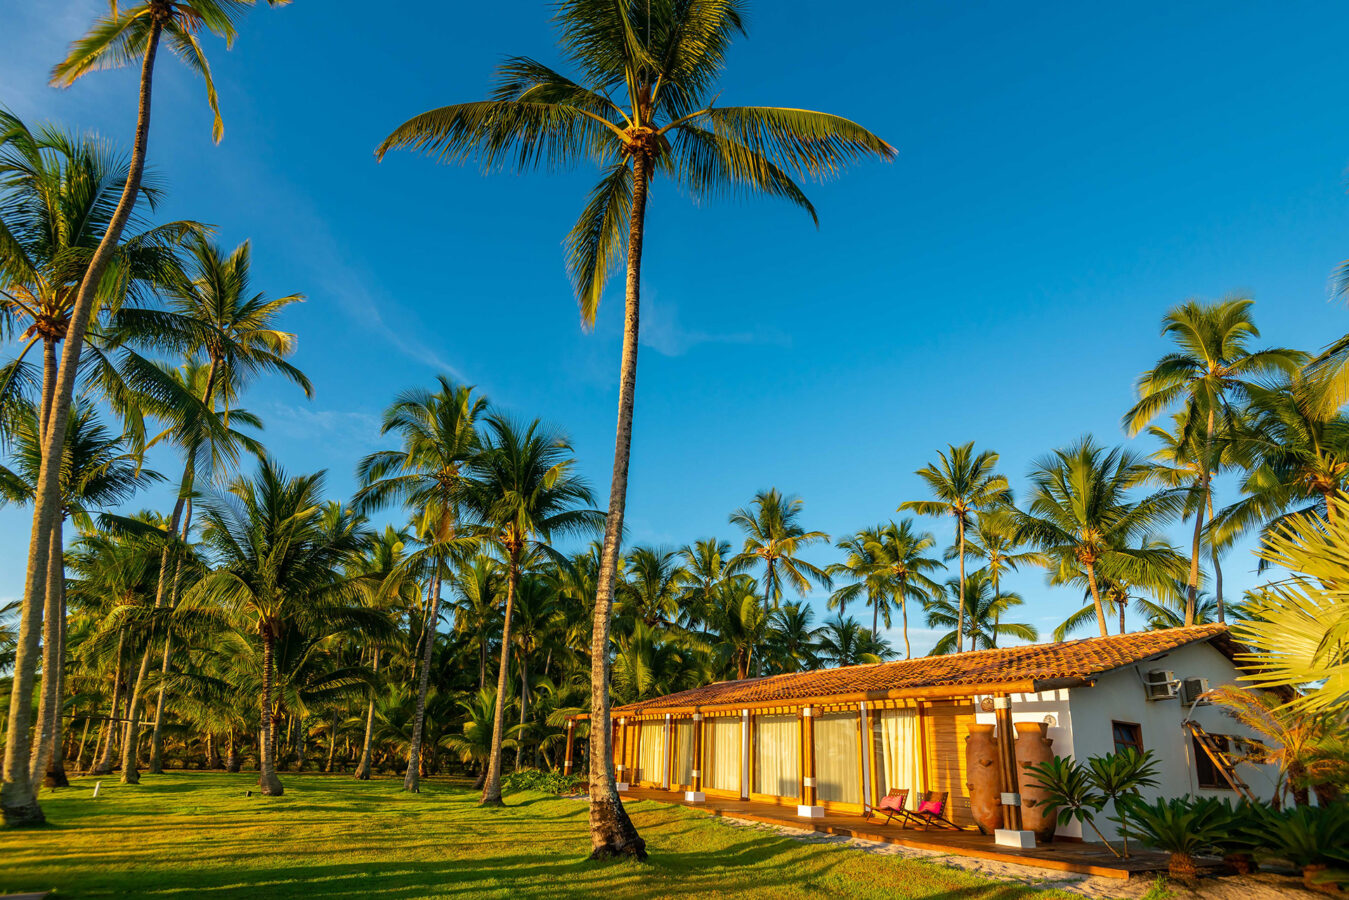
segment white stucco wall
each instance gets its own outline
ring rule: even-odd
[[[1201,789],[1198,785],[1192,740],[1182,724],[1188,715],[1210,733],[1257,737],[1218,708],[1204,703],[1192,709],[1182,704],[1179,698],[1147,701],[1143,678],[1150,669],[1172,670],[1176,678],[1207,677],[1210,687],[1237,682],[1237,670],[1231,661],[1208,642],[1187,645],[1163,656],[1101,676],[1094,686],[1067,690],[1074,756],[1081,760],[1114,752],[1112,721],[1139,723],[1144,749],[1153,751],[1158,764],[1158,787],[1143,790],[1144,799],[1198,795],[1237,798],[1231,789]],[[1276,770],[1273,766],[1241,764],[1237,771],[1242,780],[1262,799],[1272,799],[1276,789]],[[1103,815],[1095,822],[1108,837],[1116,836],[1116,827]]]

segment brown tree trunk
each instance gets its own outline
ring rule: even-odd
[[[519,577],[518,547],[514,546],[509,550],[507,595],[504,612],[501,656],[494,710],[493,733],[486,776],[480,806],[503,806],[500,781],[502,766],[502,754],[504,739],[504,706],[506,698],[509,665],[511,653],[511,623],[514,599]]]
[[[106,740],[90,772],[93,775],[109,775],[112,770],[113,749],[118,726],[119,706],[123,676],[123,651],[125,640],[125,630],[121,629],[119,635],[114,676],[112,705],[106,729]]]
[[[528,688],[528,648],[522,644],[519,664],[522,683],[521,688],[521,705],[519,722],[522,733],[527,720]],[[514,767],[515,772],[520,770],[522,761],[523,739],[518,739]]]
[[[421,753],[424,725],[426,700],[429,683],[429,675],[434,647],[434,636],[440,608],[441,577],[438,564],[437,569],[431,580],[430,610],[421,639],[422,650],[418,689],[408,761],[403,788],[405,791],[417,793],[420,788]]]
[[[1101,598],[1093,564],[1087,564],[1086,568],[1090,590],[1092,595],[1100,633],[1102,637],[1108,636],[1106,613]]]
[[[262,795],[273,796],[280,796],[285,792],[275,770],[275,719],[272,708],[274,638],[269,626],[264,626],[262,635],[263,651],[262,694],[260,700],[260,732],[259,767],[260,771],[259,784]]]
[[[46,584],[43,637],[42,670],[38,716],[34,728],[36,739],[30,761],[29,779],[34,786],[41,782],[54,755],[62,702],[61,679],[64,663],[61,637],[64,623],[64,590],[63,517],[59,516],[54,520]]]
[[[81,737],[78,746],[78,750],[74,764],[74,770],[77,772],[82,771],[84,751],[87,745],[87,741],[88,733],[91,722],[90,716],[85,716]]]
[[[911,659],[911,649],[908,625],[907,608],[906,583],[906,579],[901,578],[900,583],[899,604],[901,609],[902,619],[902,630],[905,649],[905,659]]]
[[[372,694],[368,702],[361,756],[354,777],[358,780],[369,780],[371,776],[373,725],[375,713],[375,698],[372,688]],[[374,672],[378,675],[380,659],[380,651],[377,646],[373,652],[374,656],[373,663]]]
[[[589,791],[589,821],[593,860],[620,855],[646,857],[645,842],[638,834],[626,812],[617,791],[610,744],[611,730],[609,687],[609,643],[618,558],[622,537],[630,456],[637,367],[640,315],[640,271],[645,213],[648,191],[648,158],[640,153],[633,156],[633,187],[628,250],[624,329],[614,461],[592,629],[591,740]]]
[[[241,756],[238,751],[238,743],[235,730],[232,725],[228,734],[228,743],[225,769],[228,773],[239,773],[242,767],[242,761]]]
[[[121,784],[139,784],[138,757],[141,726],[141,707],[144,696],[144,688],[151,661],[153,645],[153,630],[143,653],[137,675],[132,688],[127,713],[128,720],[126,724],[122,752],[122,765]]]
[[[151,26],[141,72],[137,129],[123,194],[85,273],[70,316],[50,421],[43,439],[42,460],[35,497],[33,521],[10,696],[17,698],[30,698],[37,664],[53,522],[60,513],[60,476],[66,429],[78,373],[80,354],[98,288],[137,200],[144,168],[150,120],[152,76],[162,25],[157,19]],[[5,822],[12,826],[38,825],[45,822],[29,772],[31,750],[30,703],[11,701],[7,729],[0,807]]]

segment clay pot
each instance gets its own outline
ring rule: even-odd
[[[1017,734],[1015,743],[1015,757],[1018,774],[1019,789],[1022,799],[1022,818],[1023,828],[1034,832],[1038,843],[1052,842],[1056,826],[1056,816],[1044,804],[1049,793],[1032,781],[1025,771],[1031,766],[1051,761],[1053,757],[1052,741],[1045,736],[1048,725],[1042,722],[1021,722],[1013,724]]]
[[[972,724],[966,739],[966,758],[967,786],[974,820],[983,833],[990,834],[996,829],[1002,827],[1001,798],[1002,785],[997,746],[994,737],[994,725]]]

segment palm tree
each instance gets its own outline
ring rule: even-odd
[[[864,594],[867,602],[873,609],[872,638],[877,636],[880,609],[888,580],[878,557],[880,549],[880,527],[875,527],[864,529],[838,542],[836,547],[847,552],[844,562],[829,565],[825,570],[833,579],[842,576],[853,580],[835,590],[828,600],[829,609],[838,609],[840,616],[845,612],[848,603]]]
[[[627,575],[619,595],[627,600],[633,616],[649,627],[673,625],[681,616],[681,594],[688,575],[680,564],[680,554],[676,551],[668,548],[636,547],[628,555]]]
[[[1061,578],[1080,568],[1085,574],[1102,637],[1107,635],[1107,621],[1098,575],[1136,583],[1144,573],[1174,565],[1176,558],[1169,548],[1155,547],[1145,542],[1152,532],[1183,509],[1187,493],[1176,489],[1163,489],[1134,501],[1129,494],[1151,477],[1151,469],[1143,459],[1121,448],[1104,449],[1087,436],[1068,448],[1057,450],[1038,461],[1030,476],[1032,490],[1026,510],[1012,513],[1020,537],[1043,552],[1043,563]]]
[[[127,501],[142,484],[161,479],[157,472],[143,468],[143,461],[137,453],[127,451],[124,437],[110,431],[97,420],[93,407],[78,404],[67,423],[69,433],[64,443],[65,463],[61,468],[62,507],[57,522],[54,549],[63,546],[63,523],[72,517],[79,528],[87,531],[93,527],[91,511]],[[54,608],[47,610],[42,656],[43,676],[29,778],[35,785],[48,771],[60,742],[60,712],[64,698],[63,679],[65,653],[65,574],[62,553],[54,553],[47,581],[59,599]],[[13,435],[14,470],[0,465],[0,505],[32,503],[41,466],[42,437],[38,410],[28,405],[25,414],[19,417]],[[65,779],[59,759],[55,759],[58,769],[52,774],[57,781]]]
[[[763,585],[763,606],[765,615],[779,606],[785,580],[803,597],[812,582],[826,588],[832,587],[832,579],[826,571],[800,558],[799,552],[812,544],[829,541],[829,535],[819,531],[805,531],[798,520],[805,503],[800,497],[784,495],[774,487],[755,495],[749,507],[737,509],[730,517],[730,523],[739,526],[746,534],[744,546],[735,559],[736,566],[744,567],[761,562],[765,570]]]
[[[961,585],[965,585],[966,532],[974,512],[1011,503],[1011,494],[1006,478],[994,471],[1000,456],[994,451],[974,452],[974,441],[959,446],[949,445],[949,453],[938,451],[939,463],[929,464],[915,473],[927,484],[936,500],[906,501],[899,506],[899,511],[913,511],[923,516],[952,515],[955,520]],[[959,612],[955,626],[957,652],[964,650],[964,615]],[[963,586],[958,596],[963,601],[965,593]]]
[[[1281,348],[1250,351],[1247,342],[1260,336],[1250,313],[1253,299],[1230,299],[1208,304],[1192,300],[1170,309],[1162,321],[1162,335],[1171,337],[1179,347],[1141,375],[1137,386],[1139,401],[1123,416],[1124,427],[1132,437],[1168,408],[1182,404],[1186,413],[1187,432],[1179,442],[1183,444],[1197,428],[1204,448],[1196,453],[1200,461],[1199,490],[1207,497],[1212,479],[1213,445],[1218,434],[1235,416],[1234,403],[1246,400],[1251,380],[1264,375],[1296,373],[1307,359],[1304,353]],[[1199,586],[1199,564],[1206,506],[1202,502],[1196,506],[1187,597],[1192,608]],[[1187,613],[1187,624],[1193,624],[1193,616]]]
[[[730,667],[739,681],[750,677],[752,662],[768,645],[773,635],[771,617],[765,610],[757,595],[757,584],[749,576],[741,574],[726,579],[717,589],[708,612],[708,630],[713,636],[713,651],[723,661],[723,667]]]
[[[844,617],[841,613],[826,621],[818,636],[816,650],[821,660],[835,666],[845,666],[880,662],[891,655],[889,648],[881,641],[869,633],[854,619]]]
[[[556,15],[565,56],[582,74],[575,81],[534,60],[517,56],[502,63],[491,100],[443,107],[412,118],[387,137],[377,153],[404,146],[437,155],[446,162],[462,162],[476,153],[489,168],[570,167],[584,162],[599,166],[603,174],[567,241],[567,261],[586,325],[594,323],[605,282],[626,249],[625,318],[615,453],[593,634],[591,834],[596,859],[616,854],[645,855],[644,845],[624,812],[615,787],[609,741],[607,645],[622,533],[631,443],[640,314],[640,275],[648,194],[653,178],[663,173],[697,200],[749,191],[784,198],[815,216],[814,210],[794,179],[827,177],[862,158],[894,156],[893,147],[851,121],[829,114],[789,108],[716,106],[713,89],[733,37],[745,32],[740,0],[622,0],[600,3],[589,0],[563,0]]]
[[[399,449],[379,451],[361,460],[356,474],[364,486],[353,500],[358,509],[373,509],[396,500],[415,511],[419,530],[431,536],[426,550],[409,556],[407,565],[425,564],[429,571],[429,613],[422,624],[424,640],[408,765],[403,790],[418,792],[420,785],[420,754],[434,635],[440,618],[441,588],[454,548],[461,498],[466,482],[464,471],[481,450],[477,424],[487,408],[487,399],[475,395],[473,387],[457,385],[444,376],[438,376],[438,391],[413,390],[403,393],[385,413],[380,433],[399,433],[402,445]]]
[[[802,604],[787,604],[774,611],[771,617],[769,640],[770,645],[765,655],[777,671],[790,672],[805,671],[819,667],[818,644],[820,629],[813,627],[814,610],[811,606]]]
[[[1126,615],[1130,602],[1145,619],[1149,629],[1180,627],[1184,625],[1185,587],[1183,579],[1177,579],[1176,573],[1184,571],[1186,561],[1164,538],[1148,537],[1141,540],[1140,547],[1155,552],[1138,560],[1128,577],[1097,575],[1098,587],[1106,613],[1118,616],[1119,633],[1126,634]],[[1064,641],[1068,634],[1097,622],[1097,612],[1085,568],[1059,568],[1051,575],[1050,584],[1067,584],[1082,589],[1084,606],[1071,615],[1053,631],[1054,641]],[[1217,605],[1206,593],[1200,592],[1195,625],[1216,621]],[[1152,599],[1140,592],[1151,594]]]
[[[1004,621],[1004,617],[1011,610],[1024,604],[1023,598],[1015,592],[995,592],[989,575],[981,569],[970,573],[964,584],[964,597],[960,596],[962,585],[958,579],[948,580],[944,592],[930,602],[926,610],[928,627],[953,629],[939,638],[931,651],[934,656],[959,652],[955,627],[963,615],[971,650],[996,649],[1000,637],[1010,637],[1029,642],[1039,640],[1038,630],[1029,624]]]
[[[698,540],[680,550],[685,574],[685,591],[680,599],[686,626],[693,628],[701,626],[705,620],[705,612],[714,592],[722,581],[738,571],[729,542],[713,537]]]
[[[335,518],[326,515],[322,501],[323,473],[290,477],[271,460],[263,460],[254,479],[235,478],[226,494],[203,499],[203,540],[219,564],[190,594],[186,604],[197,608],[212,603],[235,617],[260,639],[260,784],[263,795],[279,796],[284,792],[276,773],[275,727],[280,718],[274,703],[275,649],[289,629],[332,634],[346,627],[378,632],[384,621],[382,614],[361,605],[358,579],[345,576],[343,569],[356,563],[367,539],[349,512]]]
[[[459,562],[452,582],[455,590],[454,611],[455,628],[468,651],[476,647],[478,654],[478,690],[486,687],[487,661],[492,633],[501,629],[499,608],[503,593],[500,563],[484,552],[473,557]]]
[[[908,602],[912,600],[924,607],[941,591],[941,586],[927,574],[942,568],[941,563],[925,554],[935,546],[935,538],[929,533],[916,531],[910,519],[903,519],[898,523],[890,522],[880,530],[877,558],[889,582],[884,607],[885,624],[890,628],[890,602],[896,602],[900,608],[906,660],[912,657],[908,626]]]
[[[506,567],[506,595],[492,747],[482,799],[484,805],[502,806],[500,782],[504,705],[509,694],[507,683],[512,642],[512,613],[524,565],[537,554],[563,559],[548,544],[555,537],[598,530],[603,514],[587,505],[593,502],[588,484],[578,475],[570,444],[562,434],[545,428],[536,420],[524,428],[497,414],[487,418],[487,435],[481,451],[469,461],[470,479],[466,484],[464,507],[481,530],[481,538],[499,551]]]
[[[538,573],[525,573],[520,580],[514,599],[513,622],[514,641],[519,650],[518,666],[521,685],[520,694],[520,727],[525,730],[527,724],[531,689],[529,660],[549,638],[551,630],[561,618],[557,595],[546,577]],[[516,746],[515,770],[520,770],[524,741],[518,740]]]
[[[1243,498],[1221,513],[1212,524],[1218,537],[1231,540],[1252,529],[1262,527],[1266,536],[1293,515],[1320,514],[1333,523],[1342,514],[1336,499],[1349,488],[1349,417],[1339,413],[1326,417],[1311,406],[1302,382],[1250,387],[1250,426],[1240,429],[1232,441],[1249,469],[1241,486]]]
[[[63,445],[85,336],[100,286],[136,204],[142,183],[148,144],[153,74],[161,37],[168,36],[170,48],[207,81],[209,102],[216,113],[214,135],[218,141],[222,132],[210,70],[196,35],[203,27],[232,43],[237,15],[255,0],[147,0],[125,9],[115,4],[85,37],[74,43],[70,55],[54,69],[52,82],[66,87],[88,72],[141,60],[137,123],[132,152],[121,197],[86,268],[69,315],[65,344],[53,391],[52,413],[44,440],[43,467],[35,502],[15,672],[15,694],[27,696],[35,669],[41,614],[38,606],[44,602],[53,524],[60,504],[59,466],[52,463],[63,458]],[[42,824],[44,818],[32,787],[20,773],[26,770],[31,742],[26,704],[11,704],[7,731],[3,786],[0,790],[0,805],[6,822],[15,825]]]

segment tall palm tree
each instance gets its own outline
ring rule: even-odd
[[[1213,445],[1223,426],[1235,416],[1234,405],[1247,399],[1251,380],[1270,374],[1294,375],[1306,361],[1306,353],[1280,348],[1251,351],[1248,342],[1260,336],[1251,313],[1252,299],[1237,298],[1208,303],[1192,300],[1171,308],[1163,319],[1161,334],[1175,341],[1177,348],[1140,376],[1137,386],[1139,400],[1122,418],[1127,433],[1136,435],[1165,410],[1181,405],[1186,411],[1187,432],[1179,438],[1183,445],[1196,430],[1203,445],[1197,453],[1200,463],[1200,491],[1207,497],[1213,473]],[[1199,566],[1206,506],[1200,503],[1196,509],[1187,592],[1191,608],[1200,584]],[[1193,615],[1187,615],[1187,624],[1193,624]]]
[[[685,574],[685,588],[681,601],[686,625],[692,628],[700,627],[705,620],[705,613],[713,593],[721,582],[738,571],[729,542],[713,537],[698,540],[680,550]]]
[[[880,662],[892,655],[885,643],[869,633],[855,619],[845,618],[840,612],[834,618],[827,620],[819,632],[816,649],[820,659],[834,666],[846,666]]]
[[[487,660],[493,632],[500,631],[500,606],[503,598],[501,566],[499,562],[484,552],[473,557],[459,561],[453,583],[455,593],[454,608],[454,624],[467,650],[477,649],[478,657],[478,686],[480,690],[486,687]]]
[[[958,579],[948,580],[944,591],[929,603],[926,610],[929,627],[953,629],[940,637],[930,652],[936,656],[958,652],[957,643],[956,622],[963,616],[967,626],[966,636],[971,650],[996,649],[1000,637],[1010,637],[1030,642],[1038,641],[1038,631],[1030,624],[1004,621],[1009,611],[1024,604],[1023,598],[1015,592],[994,592],[990,577],[982,568],[971,573],[963,585],[965,596],[958,597],[963,587]]]
[[[1337,498],[1349,489],[1349,416],[1339,413],[1324,417],[1312,404],[1301,380],[1283,384],[1250,386],[1250,425],[1238,431],[1233,441],[1248,470],[1241,486],[1243,498],[1222,512],[1212,523],[1218,537],[1229,540],[1258,527],[1267,535],[1291,516],[1317,513],[1333,523],[1343,514]]]
[[[809,545],[829,541],[829,535],[819,531],[806,531],[798,522],[805,502],[799,497],[784,495],[775,487],[755,494],[749,506],[736,510],[729,518],[730,523],[739,526],[746,534],[744,545],[735,559],[737,565],[743,567],[760,563],[764,566],[763,603],[765,615],[780,605],[784,580],[803,596],[812,583],[828,588],[832,586],[832,578],[825,570],[801,558],[798,554]]]
[[[819,667],[818,644],[820,629],[813,626],[814,608],[805,604],[786,604],[773,612],[770,623],[769,646],[766,655],[774,669],[785,672],[805,671]]]
[[[419,530],[431,536],[426,550],[408,556],[408,564],[425,564],[429,573],[429,612],[422,626],[424,637],[409,758],[403,790],[419,792],[421,746],[434,637],[440,616],[442,582],[448,573],[453,553],[462,494],[467,483],[465,469],[480,453],[478,422],[489,404],[469,386],[456,385],[444,376],[438,376],[438,391],[413,390],[403,393],[385,413],[380,432],[400,434],[401,448],[376,452],[361,461],[356,473],[363,486],[354,499],[357,509],[368,510],[396,500],[415,512]]]
[[[677,551],[662,547],[636,547],[629,554],[626,580],[619,594],[630,606],[632,615],[649,627],[671,627],[680,617],[682,588],[688,576],[681,564],[681,558]]]
[[[982,569],[988,577],[991,589],[995,596],[1000,594],[1001,579],[1005,573],[1018,571],[1020,566],[1040,561],[1038,552],[1021,549],[1024,543],[1018,534],[1014,519],[1007,508],[994,508],[979,511],[975,516],[973,531],[967,535],[966,552],[969,556],[985,561]]]
[[[551,630],[562,617],[557,596],[547,578],[542,573],[525,573],[517,586],[513,612],[513,633],[515,643],[519,650],[517,659],[520,679],[520,726],[524,729],[527,725],[531,693],[530,670],[530,659],[549,638]],[[521,767],[524,741],[520,739],[516,746],[515,770]]]
[[[713,651],[732,670],[739,681],[750,677],[754,659],[762,656],[773,636],[772,621],[757,595],[757,585],[751,577],[741,574],[726,579],[715,592],[713,602],[708,611],[708,630],[713,637]]]
[[[848,603],[864,594],[867,604],[872,607],[873,617],[871,632],[873,639],[877,636],[880,610],[888,581],[887,575],[879,558],[880,550],[880,526],[859,531],[839,541],[836,546],[847,554],[843,562],[829,565],[825,570],[832,578],[845,577],[851,579],[850,583],[837,588],[829,598],[828,607],[839,611],[840,616],[845,612]]]
[[[1136,582],[1141,572],[1176,565],[1173,551],[1145,543],[1155,530],[1183,509],[1187,492],[1167,488],[1134,500],[1131,493],[1151,477],[1151,468],[1141,457],[1121,448],[1108,449],[1098,446],[1089,435],[1068,448],[1057,450],[1037,462],[1030,476],[1032,487],[1026,510],[1012,512],[1019,536],[1042,552],[1044,565],[1060,575],[1080,568],[1085,574],[1102,637],[1107,635],[1107,621],[1098,575]]]
[[[254,478],[235,478],[226,494],[203,499],[203,542],[217,560],[217,567],[188,594],[184,605],[199,609],[210,604],[219,607],[258,637],[260,644],[259,672],[260,787],[263,795],[280,796],[284,790],[276,774],[275,727],[280,717],[275,706],[275,649],[289,629],[331,633],[347,627],[378,632],[385,621],[383,615],[360,604],[360,582],[343,571],[356,563],[367,539],[354,515],[325,516],[322,473],[290,477],[276,463],[265,459]]]
[[[1117,616],[1119,633],[1127,632],[1126,614],[1130,604],[1146,619],[1149,628],[1178,627],[1184,625],[1185,584],[1176,574],[1185,570],[1186,559],[1164,538],[1154,536],[1141,538],[1140,546],[1152,553],[1136,559],[1128,571],[1115,570],[1113,575],[1097,574],[1098,588],[1106,612]],[[1051,574],[1050,584],[1069,585],[1083,590],[1084,606],[1072,614],[1053,631],[1055,641],[1065,640],[1070,633],[1097,622],[1097,611],[1085,567],[1061,566]],[[1201,590],[1195,624],[1205,624],[1216,619],[1218,605]]]
[[[792,108],[716,106],[715,84],[734,36],[744,33],[743,0],[562,0],[556,14],[564,56],[581,74],[575,81],[532,59],[514,56],[501,65],[492,99],[433,109],[406,122],[387,137],[376,153],[407,146],[455,163],[477,155],[488,168],[570,167],[584,163],[598,166],[603,174],[567,241],[567,261],[586,325],[593,325],[607,279],[626,250],[624,333],[614,460],[593,634],[591,835],[596,859],[616,854],[645,855],[644,845],[624,812],[616,790],[609,747],[607,643],[623,530],[639,344],[640,276],[648,194],[654,178],[662,174],[696,199],[750,192],[783,198],[816,216],[796,179],[826,177],[863,158],[892,158],[894,148],[860,126],[839,116]]]
[[[924,608],[942,589],[929,574],[942,568],[940,561],[926,555],[935,545],[935,538],[929,532],[918,532],[914,527],[912,521],[906,518],[897,523],[891,521],[880,530],[877,558],[888,580],[887,601],[884,606],[885,624],[890,628],[890,602],[897,603],[901,612],[905,659],[912,657],[908,620],[908,602],[914,601]]]
[[[69,317],[65,343],[53,393],[52,413],[44,440],[42,473],[35,502],[16,664],[15,689],[21,696],[31,689],[41,620],[39,605],[44,602],[53,523],[59,509],[59,466],[52,463],[60,460],[86,332],[99,288],[139,196],[147,155],[154,67],[161,39],[167,36],[170,48],[207,81],[209,103],[216,114],[213,136],[218,140],[222,132],[210,70],[196,35],[204,28],[232,43],[237,15],[255,0],[146,0],[126,8],[114,3],[109,13],[97,21],[90,32],[74,44],[68,57],[54,68],[52,82],[66,87],[90,71],[141,61],[137,122],[133,148],[120,200],[85,271]],[[13,825],[40,824],[45,821],[32,786],[23,776],[30,750],[29,712],[24,704],[11,704],[7,733],[3,784],[0,788],[0,807],[7,822]],[[283,0],[268,0],[273,6]]]
[[[78,528],[86,531],[93,528],[92,511],[125,502],[144,484],[161,479],[157,472],[144,468],[140,455],[127,450],[123,435],[115,434],[99,422],[92,406],[78,405],[67,422],[68,433],[63,450],[66,460],[62,468],[62,504],[54,547],[62,547],[63,522],[73,518]],[[49,612],[43,644],[43,676],[29,777],[35,785],[48,771],[59,743],[65,652],[65,574],[62,554],[54,554],[48,578],[60,601]],[[9,503],[26,504],[33,501],[41,465],[42,440],[39,411],[30,405],[18,420],[13,437],[13,469],[0,465],[0,507]]]
[[[603,519],[601,512],[588,506],[593,500],[588,484],[577,473],[571,446],[563,434],[543,427],[537,420],[523,427],[499,415],[489,415],[482,450],[469,461],[470,475],[464,494],[464,507],[480,530],[481,538],[500,552],[506,568],[506,594],[491,755],[482,798],[483,805],[501,806],[501,748],[505,733],[503,725],[512,642],[511,632],[513,608],[524,566],[531,557],[542,555],[564,560],[549,544],[555,537],[597,531]]]
[[[899,511],[911,511],[928,516],[949,515],[955,519],[961,585],[965,583],[966,532],[974,512],[1007,504],[1012,500],[1007,479],[994,471],[1000,456],[994,451],[974,452],[974,441],[959,446],[949,445],[949,453],[938,451],[939,462],[929,464],[915,473],[926,483],[936,500],[907,501],[899,505]],[[958,613],[955,628],[957,652],[964,650],[963,613]],[[963,603],[965,592],[963,586],[958,596]]]

